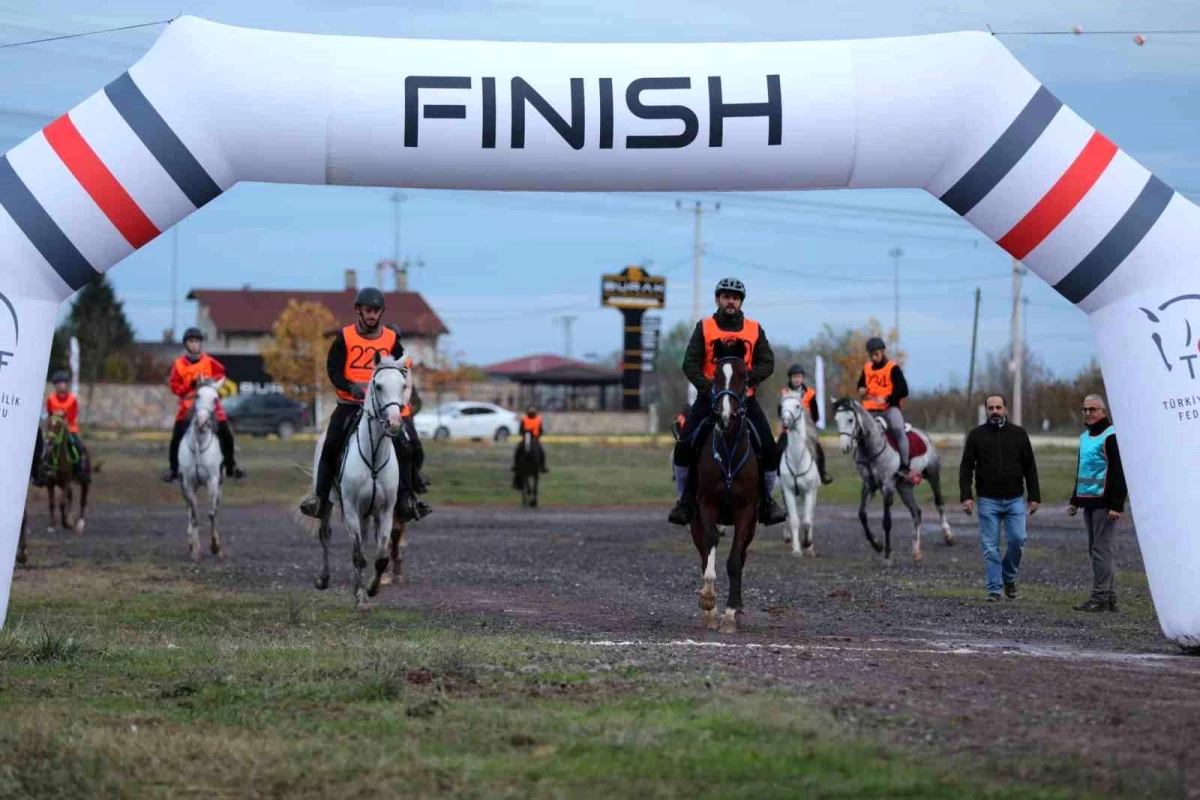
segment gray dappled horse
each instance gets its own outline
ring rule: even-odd
[[[216,432],[219,389],[224,380],[216,381],[202,379],[197,385],[190,415],[191,421],[179,445],[178,457],[181,492],[188,509],[187,535],[190,558],[197,563],[202,557],[199,539],[199,488],[206,487],[208,500],[207,514],[210,536],[210,552],[221,560],[227,556],[220,539],[217,523],[223,480],[223,459]]]
[[[913,485],[896,477],[900,464],[899,454],[886,436],[883,421],[868,413],[859,401],[846,397],[836,401],[833,408],[843,453],[852,453],[862,481],[861,498],[858,515],[868,541],[877,552],[884,552],[886,564],[891,564],[891,508],[896,492],[910,513],[913,526],[913,561],[919,564],[923,559],[921,548],[921,510],[915,498]],[[910,464],[912,471],[927,479],[933,492],[945,544],[953,546],[955,539],[946,517],[944,499],[941,491],[940,458],[935,445],[923,431],[910,426],[909,436],[911,455]],[[883,493],[883,523],[885,544],[880,546],[870,528],[866,509],[869,501],[878,490]]]

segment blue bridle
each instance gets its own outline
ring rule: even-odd
[[[718,424],[711,438],[713,458],[719,466],[726,484],[727,491],[731,491],[733,482],[748,458],[751,450],[749,437],[745,437],[746,445],[739,456],[739,446],[742,442],[747,420],[746,410],[747,392],[745,388],[739,393],[727,388],[718,391],[715,382],[710,391],[711,397],[711,406],[715,416],[721,398],[727,395],[737,404],[733,414],[737,421],[736,434],[733,443],[726,452],[722,453],[726,446],[724,436],[718,436],[716,431],[721,429]],[[741,357],[731,356],[716,360],[718,369],[723,362],[735,361],[744,363]]]

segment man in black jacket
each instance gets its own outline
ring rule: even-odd
[[[1082,411],[1087,429],[1081,436],[1077,467],[1076,484],[1067,511],[1073,517],[1081,507],[1084,511],[1094,580],[1091,598],[1074,608],[1089,612],[1117,611],[1115,584],[1115,538],[1116,526],[1122,515],[1127,495],[1127,488],[1116,437],[1104,398],[1098,395],[1089,395],[1083,400]]]
[[[959,471],[960,497],[964,513],[973,514],[972,477],[977,491],[980,533],[989,602],[1001,600],[1001,584],[1007,597],[1014,600],[1018,595],[1016,582],[1026,537],[1026,516],[1036,513],[1041,501],[1036,464],[1029,437],[1024,429],[1008,421],[1005,398],[991,394],[986,400],[988,422],[968,432]],[[999,551],[999,537],[1001,521],[1005,526],[1006,549],[1002,563]]]
[[[744,284],[737,278],[723,278],[714,291],[718,309],[713,315],[698,322],[687,347],[682,364],[683,373],[698,392],[684,424],[682,436],[676,445],[674,458],[676,486],[679,498],[667,521],[684,526],[691,521],[690,501],[686,497],[690,469],[695,457],[689,437],[711,413],[713,379],[715,374],[714,347],[719,340],[738,339],[746,345],[748,371],[747,378],[746,419],[754,427],[758,441],[758,455],[764,490],[760,498],[759,521],[769,526],[786,521],[787,514],[772,497],[777,480],[780,457],[769,422],[752,391],[774,372],[774,355],[764,330],[756,321],[746,318],[741,310],[746,292]]]

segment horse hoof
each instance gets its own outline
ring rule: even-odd
[[[954,546],[956,543],[956,539],[952,533],[946,530],[943,535],[943,539],[946,546]]]
[[[699,596],[699,606],[702,611],[708,612],[715,608],[716,596],[715,590],[710,587],[705,587],[701,592]]]
[[[379,584],[382,586],[389,586],[393,584],[393,580],[390,574],[384,573],[380,578]]]
[[[714,609],[708,609],[702,613],[703,625],[708,630],[718,630],[719,626],[717,616]]]
[[[73,530],[76,535],[81,535],[84,533],[86,522],[85,524],[85,519],[81,518],[76,521],[74,525]]]
[[[889,555],[884,557],[883,562],[883,566],[890,569],[892,567],[892,563],[891,556]]]
[[[222,548],[217,548],[214,552],[219,562],[226,562],[228,553]]]
[[[923,554],[918,551],[913,553],[913,561],[915,565],[920,565],[923,561]]]
[[[329,585],[329,578],[328,574],[323,576],[319,576],[314,579],[314,587],[318,590],[323,591],[327,589]]]
[[[372,609],[370,603],[363,601],[358,601],[356,604],[355,610],[360,613],[370,613]]]
[[[722,634],[731,634],[736,633],[738,629],[736,616],[733,610],[727,610],[720,621],[719,632]]]
[[[802,550],[794,549],[789,552],[792,556],[798,559],[802,556]]]
[[[816,558],[815,546],[809,545],[804,547],[802,551],[804,556],[812,558]]]

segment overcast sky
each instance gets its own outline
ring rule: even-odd
[[[966,380],[973,288],[982,287],[981,351],[1007,343],[1011,297],[1010,261],[1005,253],[922,191],[854,191],[757,195],[509,195],[421,190],[404,192],[401,233],[403,255],[425,261],[411,279],[453,330],[449,347],[478,364],[565,347],[557,316],[574,315],[573,355],[610,353],[622,344],[619,312],[598,308],[598,275],[641,260],[669,278],[665,325],[690,317],[693,216],[676,210],[674,201],[721,201],[721,211],[704,217],[704,296],[723,274],[739,275],[749,285],[748,311],[761,320],[773,341],[800,346],[824,324],[857,325],[873,314],[889,324],[894,314],[890,247],[901,247],[900,325],[910,381],[919,388]],[[873,0],[833,4],[707,0],[683,2],[490,0],[369,2],[199,0],[182,11],[224,23],[302,32],[427,38],[571,41],[763,41],[893,36],[991,27],[997,31],[1200,30],[1200,5],[1193,2],[992,2],[949,5]],[[375,260],[391,256],[394,237],[391,189],[240,185],[179,225],[179,325],[193,321],[196,309],[181,299],[191,287],[340,288],[345,268],[358,268],[361,283],[371,282]],[[1200,197],[1200,37],[1146,34],[1146,46],[1136,46],[1129,36],[1001,36],[1011,51],[1060,98],[1155,173],[1193,198]],[[0,50],[0,148],[7,150],[128,68],[152,45],[162,27]],[[110,0],[102,8],[76,0],[42,0],[36,11],[0,10],[0,43],[169,18],[181,11],[177,2]],[[1089,360],[1094,352],[1086,319],[1032,274],[1027,281],[1029,345],[1057,372],[1071,372]],[[170,261],[173,234],[168,233],[110,272],[141,338],[157,338],[171,323]]]

